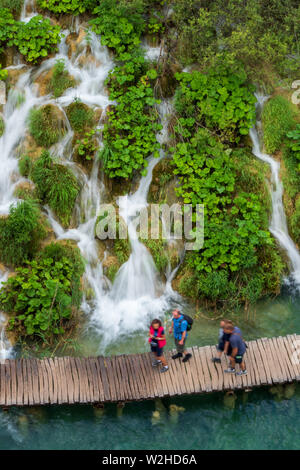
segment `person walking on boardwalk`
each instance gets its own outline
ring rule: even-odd
[[[154,359],[152,363],[153,366],[158,366],[160,363],[163,366],[159,372],[166,372],[169,368],[166,360],[163,353],[163,349],[166,344],[165,332],[161,322],[159,319],[154,319],[150,326],[149,337],[149,341],[152,353],[154,354]]]
[[[219,335],[219,339],[217,347],[217,356],[212,358],[212,361],[216,363],[221,363],[221,359],[222,353],[226,354],[230,353],[230,346],[229,342],[230,334],[225,334],[224,330],[226,323],[231,323],[230,321],[225,319],[221,319],[220,322]]]
[[[237,327],[230,323],[226,323],[224,329],[224,333],[229,335],[229,343],[231,350],[229,358],[230,362],[230,367],[227,369],[225,369],[225,372],[230,373],[234,373],[239,376],[247,374],[246,366],[243,358],[246,351],[246,345],[243,339],[241,330]],[[235,365],[240,364],[240,371],[236,372]]]
[[[174,359],[180,358],[184,355],[183,362],[186,362],[193,356],[185,350],[185,345],[188,334],[187,335],[188,327],[188,322],[178,309],[175,309],[172,313],[173,316],[172,321],[172,326],[169,331],[170,334],[174,333],[174,339],[177,353],[171,357]]]

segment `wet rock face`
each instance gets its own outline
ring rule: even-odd
[[[38,86],[39,90],[39,94],[40,96],[44,96],[48,94],[49,92],[50,85],[53,74],[53,70],[51,69],[49,70],[48,70],[39,75],[35,81],[35,82]]]
[[[0,81],[0,106],[5,104],[6,102],[6,85],[4,81]]]

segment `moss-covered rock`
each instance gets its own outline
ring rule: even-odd
[[[94,111],[85,104],[78,100],[77,99],[66,108],[66,111],[70,124],[74,131],[78,133],[82,133],[91,129],[95,124],[95,118]]]
[[[56,143],[62,138],[66,131],[66,125],[64,113],[56,106],[51,104],[47,104],[39,108],[35,108],[31,110],[29,117],[29,129],[30,133],[35,140],[38,146],[45,147],[47,148]]]

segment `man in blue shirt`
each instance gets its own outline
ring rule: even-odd
[[[246,367],[244,362],[243,357],[246,351],[246,346],[244,341],[242,337],[242,333],[239,328],[227,323],[224,329],[224,334],[228,335],[228,339],[231,349],[231,353],[229,358],[230,362],[230,367],[224,371],[230,373],[234,373],[237,375],[246,375],[247,373]],[[235,369],[235,364],[239,364],[241,370],[237,373]]]
[[[183,362],[186,362],[193,356],[185,350],[185,344],[187,337],[187,332],[188,322],[184,318],[184,316],[180,313],[179,309],[175,309],[172,313],[173,317],[172,322],[172,326],[169,331],[170,334],[174,333],[174,338],[177,354],[173,355],[171,359],[176,359],[182,357],[184,353]]]

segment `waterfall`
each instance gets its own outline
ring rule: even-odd
[[[261,131],[261,122],[258,118],[256,125],[250,131],[250,135],[253,145],[252,153],[261,160],[269,164],[271,171],[271,186],[272,214],[269,227],[270,231],[274,236],[280,245],[286,252],[291,263],[292,268],[291,277],[298,287],[300,286],[300,256],[296,246],[292,239],[289,236],[284,208],[282,199],[283,193],[283,187],[279,175],[280,167],[280,163],[269,155],[261,151],[260,137]],[[256,93],[256,97],[258,101],[257,106],[259,112],[260,112],[264,103],[269,97]]]

